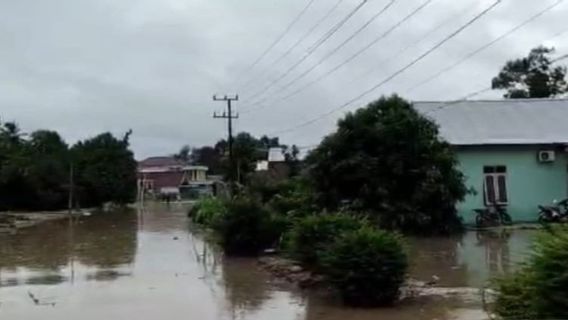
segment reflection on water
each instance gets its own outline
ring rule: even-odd
[[[73,263],[96,267],[115,267],[132,263],[135,257],[137,242],[136,211],[126,211],[113,214],[99,215],[70,220],[64,220],[45,224],[40,227],[25,229],[14,235],[0,235],[0,270],[7,271],[22,268],[44,271],[49,270],[56,271]]]
[[[487,285],[487,281],[494,277],[508,272],[524,259],[530,248],[532,240],[535,234],[534,230],[502,230],[498,231],[468,232],[464,235],[447,238],[419,238],[409,239],[410,244],[411,270],[410,274],[413,278],[424,281],[432,281],[433,277],[437,278],[437,286],[454,287],[476,287],[480,288]]]
[[[407,301],[394,308],[374,310],[357,310],[345,308],[329,293],[306,293],[275,280],[259,269],[253,259],[224,259],[220,251],[203,240],[205,236],[192,228],[186,216],[187,207],[176,203],[169,206],[151,204],[136,212],[125,212],[81,218],[77,221],[60,221],[25,230],[15,235],[0,235],[0,319],[125,319],[134,318],[139,320],[188,318],[211,319],[268,319],[329,320],[350,318],[354,320],[379,319],[477,319],[486,318],[479,304],[456,299],[424,298]],[[493,276],[510,271],[514,264],[520,261],[530,245],[533,231],[510,231],[495,233],[468,233],[460,237],[446,238],[408,239],[411,262],[411,277],[425,281],[436,279],[439,286],[463,287],[468,286],[481,287]]]

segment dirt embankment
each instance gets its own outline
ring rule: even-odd
[[[14,233],[20,229],[32,227],[40,224],[45,222],[63,219],[68,217],[67,211],[58,211],[56,212],[44,212],[22,213],[0,213],[0,233]]]
[[[429,282],[418,281],[413,279],[408,279],[401,289],[401,299],[407,299],[432,296],[448,298],[459,298],[463,301],[474,303],[489,303],[493,301],[496,293],[490,289],[483,289],[467,287],[446,288],[436,286],[435,281]],[[273,256],[267,256],[259,258],[258,262],[261,268],[269,272],[278,279],[297,285],[301,288],[313,288],[325,284],[325,280],[322,275],[313,272],[304,268],[295,261],[275,255]]]

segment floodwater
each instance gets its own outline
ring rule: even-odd
[[[253,259],[224,258],[215,248],[207,244],[200,233],[192,228],[186,216],[184,207],[175,205],[169,207],[155,204],[137,212],[83,217],[76,221],[57,221],[21,231],[15,235],[0,235],[0,319],[37,320],[80,319],[84,320],[117,319],[189,319],[212,320],[237,319],[305,320],[436,319],[487,319],[479,301],[467,301],[461,298],[428,297],[407,301],[392,308],[364,310],[345,308],[329,293],[301,291],[288,284],[277,281],[258,269]],[[419,280],[430,281],[434,275],[439,279],[438,285],[446,287],[483,287],[491,277],[511,270],[517,261],[521,261],[530,244],[534,232],[521,231],[493,234],[468,233],[458,238],[409,239],[412,263],[411,276]]]

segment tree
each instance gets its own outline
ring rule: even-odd
[[[37,209],[48,210],[56,209],[65,207],[68,199],[69,183],[69,171],[70,167],[68,146],[56,131],[39,130],[31,134],[31,138],[29,142],[29,149],[30,155],[33,160],[29,162],[28,175],[34,190],[35,204],[37,204]]]
[[[286,148],[284,151],[285,161],[290,169],[290,176],[297,176],[300,172],[300,162],[299,155],[300,151],[298,147],[294,145],[290,148]]]
[[[464,198],[466,191],[463,174],[457,170],[457,161],[448,143],[440,140],[437,125],[415,111],[410,103],[395,95],[391,97],[383,97],[367,106],[347,115],[339,121],[337,131],[326,137],[318,147],[308,155],[307,162],[309,169],[308,173],[314,186],[319,204],[333,211],[345,204],[349,204],[351,210],[363,211],[374,217],[382,227],[416,233],[449,232],[461,228],[461,221],[457,215],[455,204]]]
[[[27,168],[29,167],[30,159],[28,147],[19,127],[15,122],[8,122],[4,123],[0,123],[0,210],[23,209],[32,203],[31,195],[33,191],[29,178]]]
[[[209,173],[215,175],[219,174],[223,174],[222,159],[222,150],[220,150],[210,146],[205,146],[193,150],[193,156],[196,164],[207,166],[209,170]]]
[[[76,178],[79,191],[78,195],[82,206],[99,206],[107,202],[112,202],[120,204],[126,204],[131,202],[135,199],[136,191],[136,171],[137,165],[132,152],[129,148],[129,139],[131,132],[130,130],[122,139],[117,139],[110,133],[104,133],[92,138],[78,143],[72,148],[74,166],[76,170]]]
[[[541,46],[531,50],[528,57],[509,61],[505,65],[500,72],[492,81],[492,85],[493,89],[504,89],[508,90],[504,97],[513,99],[518,98],[543,98],[554,97],[567,92],[568,88],[565,79],[567,71],[566,67],[562,66],[553,67],[553,60],[549,57],[556,50]]]
[[[180,161],[185,164],[189,163],[191,160],[191,155],[192,151],[190,146],[188,145],[184,145],[177,154],[174,155],[174,158],[179,161]]]

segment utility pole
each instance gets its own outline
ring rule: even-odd
[[[230,167],[229,170],[229,179],[231,184],[231,188],[234,188],[233,183],[235,179],[235,170],[233,154],[233,143],[232,120],[239,118],[238,114],[233,114],[232,109],[232,101],[238,101],[239,99],[238,95],[232,96],[224,95],[223,97],[219,97],[216,95],[213,96],[213,101],[222,101],[227,102],[227,111],[225,111],[221,114],[214,113],[213,118],[218,119],[227,119],[228,129],[229,160]]]
[[[71,162],[69,170],[69,185],[68,204],[68,214],[71,216],[73,208],[73,204],[74,198],[73,199],[74,193],[74,167],[72,162]]]

